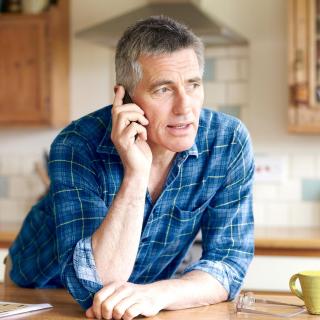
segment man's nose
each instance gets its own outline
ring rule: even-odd
[[[184,92],[181,92],[177,93],[175,101],[174,100],[173,113],[176,115],[186,114],[189,113],[191,108],[189,99],[188,95]]]

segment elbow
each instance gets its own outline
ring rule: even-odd
[[[227,301],[229,296],[229,292],[226,289],[219,281],[212,277],[212,279],[214,282],[214,286],[211,287],[214,288],[214,289],[210,298],[210,304],[216,304],[222,302]]]

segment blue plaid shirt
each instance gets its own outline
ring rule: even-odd
[[[221,113],[202,109],[197,136],[194,145],[188,150],[177,154],[169,173],[163,190],[156,202],[152,203],[150,193],[146,193],[143,225],[139,247],[134,267],[128,282],[144,284],[173,277],[197,233],[201,228],[203,253],[200,260],[188,266],[183,273],[198,270],[207,272],[219,281],[229,293],[229,299],[233,299],[239,290],[254,252],[252,201],[252,182],[254,170],[253,154],[247,130],[239,120]],[[43,288],[66,287],[83,308],[90,307],[95,293],[102,288],[102,283],[97,273],[91,245],[91,237],[103,221],[121,184],[123,177],[123,167],[119,156],[110,138],[111,126],[111,107],[109,106],[74,121],[59,134],[51,146],[49,165],[49,173],[51,184],[49,193],[31,209],[24,222],[21,230],[10,250],[13,267],[10,275],[13,281],[20,286]]]

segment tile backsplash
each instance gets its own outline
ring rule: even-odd
[[[255,181],[254,186],[254,212],[256,225],[261,226],[290,226],[294,227],[305,226],[320,226],[320,166],[316,165],[312,167],[312,173],[309,168],[305,172],[296,163],[305,161],[306,157],[288,153],[285,157],[285,164],[287,171],[285,178],[280,182],[267,182]],[[35,170],[35,162],[42,161],[41,156],[37,157],[25,155],[0,155],[0,224],[5,223],[21,223],[31,207],[45,191],[45,187]],[[315,163],[320,163],[320,153],[319,155],[309,156],[308,159]],[[5,170],[10,168],[1,165],[9,158],[11,159],[10,170]]]
[[[280,182],[262,182],[256,181],[254,185],[254,212],[256,225],[261,226],[290,226],[294,227],[315,226],[320,226],[320,168],[316,166],[306,166],[305,170],[301,169],[305,166],[304,162],[306,157],[302,155],[292,154],[285,154],[286,177]],[[320,154],[307,157],[309,161],[316,163],[320,160]],[[300,161],[301,165],[297,165]],[[313,178],[309,178],[311,175]]]
[[[246,122],[245,116],[248,108],[248,104],[249,62],[248,47],[231,47],[225,48],[221,47],[219,48],[207,48],[205,54],[205,68],[203,80],[204,80],[205,98],[204,104],[205,106],[231,115],[239,118]]]

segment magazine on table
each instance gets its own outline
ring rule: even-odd
[[[41,310],[50,308],[54,307],[51,305],[46,303],[42,304],[29,304],[12,302],[0,301],[0,318],[19,314],[29,312]]]

